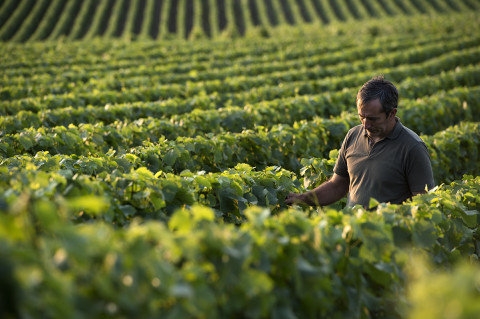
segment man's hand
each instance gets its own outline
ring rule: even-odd
[[[329,205],[335,202],[340,199],[347,194],[349,187],[349,178],[338,175],[334,173],[331,179],[319,186],[314,189],[304,193],[289,193],[285,200],[285,204],[289,205],[296,204],[314,206],[324,206]]]
[[[285,204],[289,205],[298,204],[307,204],[304,202],[303,195],[304,194],[294,193],[289,193],[286,198],[285,200]]]

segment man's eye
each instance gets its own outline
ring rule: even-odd
[[[367,120],[371,122],[374,122],[378,120],[378,118],[371,118],[367,117],[359,116],[360,120]]]

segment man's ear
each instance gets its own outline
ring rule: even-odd
[[[397,112],[397,108],[393,108],[389,114],[389,118],[390,116],[395,117]]]

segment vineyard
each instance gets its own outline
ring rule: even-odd
[[[476,318],[480,313],[480,56],[480,1],[320,0],[214,0],[30,1],[0,0],[0,297],[0,318]],[[286,194],[312,189],[330,178],[343,140],[348,130],[359,123],[355,97],[362,84],[379,73],[397,85],[401,96],[397,115],[404,125],[421,135],[430,153],[436,187],[426,194],[418,195],[400,205],[372,202],[372,208],[345,207],[345,199],[326,207],[286,206]]]
[[[441,14],[480,10],[479,0],[335,0],[143,0],[19,0],[1,0],[0,5],[0,41],[14,41],[18,42],[66,39],[71,40],[87,40],[99,37],[108,38],[143,39],[170,39],[179,38],[196,39],[253,36],[269,36],[272,30],[279,27],[309,24],[329,25],[347,21],[363,21],[368,19],[398,16],[411,16],[423,14]]]

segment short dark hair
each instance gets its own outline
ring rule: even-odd
[[[363,85],[359,91],[357,95],[357,104],[364,105],[372,100],[379,99],[382,106],[384,112],[388,115],[392,110],[398,106],[399,95],[397,89],[393,83],[385,79],[383,75],[381,75],[372,78]]]

